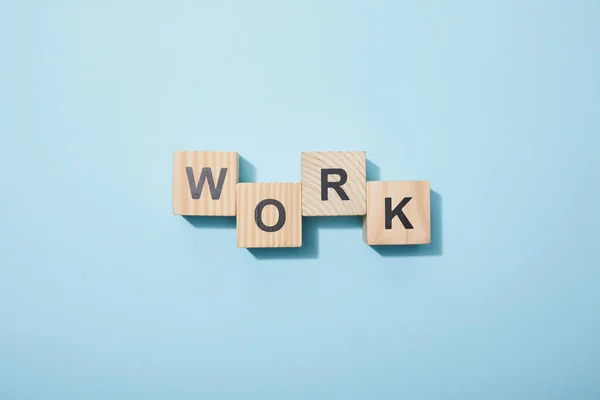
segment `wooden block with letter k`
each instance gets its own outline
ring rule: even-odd
[[[236,186],[238,182],[238,152],[230,152],[180,151],[175,151],[173,161],[173,213],[177,215],[206,216],[236,216]]]
[[[427,244],[431,242],[430,227],[430,186],[428,181],[378,181],[367,183],[367,212],[363,222],[363,238],[368,245],[398,245]]]

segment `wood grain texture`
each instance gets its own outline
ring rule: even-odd
[[[303,152],[301,157],[302,189],[302,216],[333,216],[364,215],[366,211],[366,151],[332,151],[330,152]],[[347,194],[348,200],[344,200],[332,187],[327,190],[328,198],[324,201],[321,194],[322,180],[321,172],[324,169],[343,169],[347,175],[347,181],[340,187]],[[329,176],[328,180],[332,182],[340,181],[340,176],[334,174]]]
[[[178,215],[211,216],[236,216],[236,186],[238,182],[238,152],[232,152],[175,151],[174,150],[173,163],[173,214]],[[187,171],[188,167],[192,167],[194,184],[198,186],[203,167],[211,168],[214,184],[217,185],[222,167],[227,169],[219,199],[212,198],[208,180],[204,180],[201,193],[199,198],[194,200]]]
[[[302,247],[301,187],[301,183],[239,183],[237,187],[237,246],[241,248],[287,247]],[[285,221],[281,229],[274,232],[267,232],[260,229],[255,220],[256,209],[259,203],[266,199],[273,199],[279,201],[285,210]],[[261,217],[264,224],[270,227],[275,226],[280,218],[280,214],[276,206],[269,204],[262,209]]]
[[[431,238],[430,225],[430,186],[428,181],[379,181],[367,183],[367,213],[363,220],[363,238],[368,245],[399,245],[422,244],[430,243]],[[402,207],[402,211],[412,226],[412,228],[407,230],[398,216],[393,217],[390,229],[386,229],[386,211],[385,198],[391,198],[391,204],[390,211],[395,209],[403,200],[408,197],[412,198]]]

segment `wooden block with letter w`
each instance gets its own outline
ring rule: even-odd
[[[173,159],[173,214],[178,215],[203,216],[236,216],[236,186],[238,182],[238,152],[180,151],[175,151]]]

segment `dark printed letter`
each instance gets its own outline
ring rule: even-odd
[[[347,172],[343,169],[338,169],[334,168],[332,169],[321,169],[321,200],[328,200],[328,189],[333,188],[342,200],[350,200],[346,193],[341,187],[347,180]],[[329,182],[327,176],[331,174],[336,174],[340,176],[340,180],[337,182]]]
[[[224,182],[227,172],[227,168],[221,168],[218,180],[216,187],[215,185],[211,167],[206,167],[202,168],[197,186],[194,177],[193,167],[186,167],[186,171],[192,199],[199,199],[201,195],[205,181],[207,180],[212,199],[217,200],[220,198]]]
[[[266,232],[275,232],[279,230],[284,226],[286,219],[286,214],[285,209],[282,203],[277,200],[273,199],[266,199],[259,202],[255,209],[255,221],[259,229],[260,229]],[[275,225],[271,226],[266,226],[262,220],[262,210],[268,205],[272,205],[276,207],[279,215],[278,220]]]
[[[398,216],[403,225],[405,229],[413,229],[412,225],[403,212],[402,209],[412,198],[410,197],[405,197],[392,211],[392,199],[389,197],[385,197],[385,229],[388,230],[392,229],[392,221],[395,216]]]

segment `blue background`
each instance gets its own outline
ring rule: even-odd
[[[0,399],[600,399],[600,258],[598,249],[600,145],[600,5],[599,1],[296,1],[163,1],[15,1],[0,4]],[[241,154],[243,181],[300,181],[300,152],[315,150],[367,150],[370,180],[428,179],[432,187],[433,243],[429,246],[375,250],[362,243],[359,218],[305,218],[303,249],[272,252],[237,249],[234,219],[182,218],[171,214],[172,150],[234,150]]]

